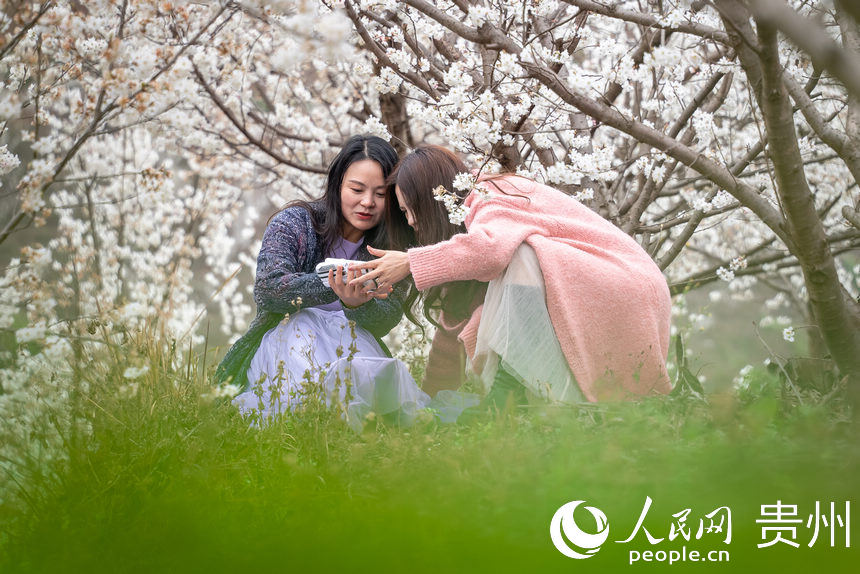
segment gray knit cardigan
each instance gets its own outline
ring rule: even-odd
[[[276,326],[285,316],[301,309],[337,301],[337,296],[331,288],[325,286],[315,272],[315,265],[325,259],[322,238],[315,232],[311,215],[304,207],[291,207],[280,212],[273,217],[264,234],[258,258],[254,289],[257,313],[247,332],[230,348],[216,370],[214,381],[216,385],[232,383],[244,389],[248,385],[247,370],[264,334]],[[402,281],[386,299],[374,299],[354,309],[343,308],[346,317],[373,334],[378,340],[396,326],[403,314],[402,305],[408,285]],[[363,243],[354,257],[361,260],[372,259]],[[315,212],[324,208],[320,203],[311,204]],[[380,339],[381,346],[388,352]]]

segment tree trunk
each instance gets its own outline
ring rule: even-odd
[[[825,231],[816,211],[813,196],[806,180],[794,125],[792,106],[782,80],[782,71],[778,55],[776,30],[763,22],[757,22],[759,44],[758,57],[761,65],[762,85],[760,100],[779,196],[796,246],[796,256],[801,266],[812,310],[823,339],[842,375],[848,379],[849,393],[856,406],[860,397],[860,335],[854,327],[853,307],[846,302],[838,277],[834,259],[827,243]]]
[[[406,109],[405,98],[399,93],[386,93],[379,95],[380,113],[383,124],[385,124],[392,136],[391,143],[400,158],[408,153],[414,145]]]

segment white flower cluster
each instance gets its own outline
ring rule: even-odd
[[[711,202],[712,207],[715,209],[721,209],[730,205],[734,200],[734,198],[727,191],[723,190],[719,190]]]
[[[410,71],[413,67],[413,57],[407,52],[403,50],[398,50],[390,47],[386,52],[386,55],[391,62],[398,68],[403,71]]]
[[[788,342],[795,342],[795,334],[796,336],[795,330],[793,326],[788,326],[783,331],[783,339]]]
[[[381,94],[392,93],[396,93],[403,81],[401,77],[395,72],[389,68],[386,67],[381,70],[379,75],[373,79],[373,85],[377,92]]]
[[[726,282],[731,282],[735,277],[734,271],[721,266],[717,269],[716,273],[718,278]]]
[[[495,68],[507,76],[518,77],[524,75],[524,69],[520,66],[517,55],[506,52],[502,52],[496,61]]]
[[[20,113],[20,104],[17,95],[13,92],[7,92],[0,87],[0,121],[14,118]]]
[[[724,190],[720,190],[709,200],[703,196],[698,196],[692,191],[683,192],[687,201],[694,210],[705,212],[726,208],[734,202],[734,198],[729,193]]]
[[[581,182],[583,175],[577,168],[571,165],[559,162],[545,169],[545,174],[548,182],[566,185],[577,185]]]
[[[464,173],[459,173],[455,176],[453,181],[453,185],[456,190],[465,191],[471,191],[474,187],[476,183],[476,179],[474,175],[467,172],[462,172]]]
[[[284,73],[288,73],[297,68],[304,58],[304,54],[300,45],[291,37],[287,37],[283,43],[273,52],[270,62],[272,69]]]
[[[746,269],[747,265],[747,259],[743,256],[735,256],[729,263],[729,268],[721,266],[717,269],[716,274],[719,279],[728,283],[732,283],[732,288],[739,292],[746,290],[755,282],[755,277],[751,276],[742,277],[735,281],[735,272],[741,270]],[[745,295],[740,298],[746,298]]]
[[[737,376],[733,380],[733,388],[737,391],[742,390],[746,390],[749,386],[749,376],[753,370],[753,365],[748,364],[743,367],[739,371]]]
[[[548,16],[556,12],[559,8],[558,4],[559,4],[558,0],[535,0],[529,3],[531,8],[537,16]]]
[[[7,150],[7,145],[0,146],[0,175],[4,175],[20,165],[20,159],[14,154]]]
[[[467,22],[473,26],[478,27],[489,21],[492,12],[488,6],[480,4],[477,4],[469,7],[469,11],[467,15]]]
[[[435,200],[443,203],[449,215],[449,222],[455,225],[461,225],[465,220],[469,212],[469,208],[463,204],[462,200],[454,193],[448,190],[443,186],[440,185],[432,190]]]
[[[558,162],[544,169],[548,182],[569,185],[581,185],[583,177],[599,181],[612,181],[617,177],[617,173],[613,168],[613,149],[604,147],[600,147],[589,153],[581,153],[574,149],[570,150],[567,163]]]
[[[84,57],[91,60],[97,60],[102,57],[108,47],[108,43],[104,39],[98,38],[85,38],[83,39],[79,39],[76,45],[78,52]]]
[[[377,136],[387,141],[391,141],[391,135],[387,127],[378,119],[374,116],[370,116],[363,125],[361,132]]]
[[[19,344],[35,341],[39,341],[45,338],[46,332],[46,324],[43,322],[26,327],[20,328],[15,332],[16,339]]]
[[[509,115],[511,121],[518,121],[529,112],[533,104],[531,97],[525,92],[523,92],[512,96],[505,106],[505,108]]]
[[[594,199],[594,189],[590,187],[583,187],[578,191],[572,194],[572,197],[578,201],[585,202]]]
[[[315,30],[324,43],[324,53],[331,59],[351,55],[348,45],[345,41],[353,32],[352,24],[346,15],[339,10],[322,13],[317,19],[316,23]]]
[[[704,212],[709,210],[712,204],[704,197],[696,197],[692,202],[691,206],[694,210]]]

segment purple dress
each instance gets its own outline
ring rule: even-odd
[[[365,419],[370,412],[383,417],[391,416],[401,424],[406,424],[430,403],[430,397],[418,387],[404,363],[388,357],[372,334],[347,318],[340,300],[305,308],[291,314],[264,335],[247,371],[249,388],[232,400],[242,412],[267,417],[298,407],[311,396],[318,397],[321,391],[327,403],[338,400],[344,408],[348,424],[359,433],[362,429]],[[329,250],[328,257],[353,259],[361,244],[342,239]]]

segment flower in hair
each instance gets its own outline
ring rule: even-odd
[[[455,225],[459,225],[464,222],[469,212],[469,208],[462,204],[462,199],[452,192],[441,185],[433,189],[432,192],[436,201],[441,201],[444,205],[449,215],[449,221]]]

